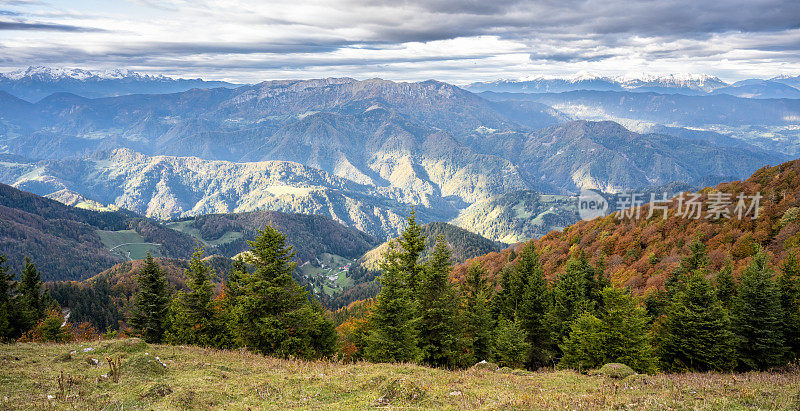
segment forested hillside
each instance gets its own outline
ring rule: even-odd
[[[663,286],[667,275],[678,266],[681,256],[686,254],[690,243],[697,240],[707,246],[710,274],[729,266],[738,274],[752,259],[756,244],[764,247],[772,263],[777,264],[800,244],[800,160],[794,160],[777,166],[760,169],[746,180],[720,184],[700,190],[696,200],[705,206],[718,194],[730,195],[727,209],[731,218],[708,219],[707,209],[703,207],[700,219],[679,215],[679,198],[673,198],[668,204],[667,218],[663,219],[663,211],[658,209],[650,219],[647,200],[639,212],[640,218],[620,218],[617,214],[589,221],[581,221],[559,232],[552,232],[540,239],[531,241],[540,250],[542,263],[545,273],[552,278],[562,271],[570,255],[582,250],[594,263],[603,261],[611,278],[619,284],[627,286],[638,292]],[[501,252],[475,258],[489,270],[490,276],[497,275],[516,254],[511,248]],[[750,203],[749,197],[761,193],[757,219],[752,219],[753,213],[742,219],[737,218],[734,211],[739,193],[749,196],[746,205]],[[456,277],[463,276],[470,261],[455,269]],[[685,213],[687,207],[685,203],[681,209]],[[515,247],[518,252],[522,244]]]

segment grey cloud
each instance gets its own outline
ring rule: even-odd
[[[72,25],[45,23],[28,22],[12,21],[0,21],[0,30],[24,30],[47,31],[76,32],[101,32],[106,30],[94,28],[76,26]]]

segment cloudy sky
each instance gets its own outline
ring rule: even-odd
[[[143,72],[248,82],[271,79],[346,76],[360,78],[379,77],[397,80],[437,79],[461,84],[479,80],[572,75],[583,72],[611,75],[634,73],[708,73],[730,81],[748,78],[800,73],[800,0],[677,0],[673,1],[569,0],[522,1],[510,0],[330,0],[271,2],[212,0],[0,0],[0,71],[38,65],[95,69],[126,68]]]

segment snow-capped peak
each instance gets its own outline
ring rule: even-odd
[[[30,67],[6,73],[0,74],[0,77],[4,77],[12,80],[33,79],[41,81],[54,81],[66,79],[72,79],[81,81],[85,81],[89,79],[102,79],[106,80],[130,78],[135,79],[147,79],[151,80],[166,79],[163,75],[154,76],[141,74],[124,69],[102,70],[88,70],[76,68],[57,68],[41,66],[30,66]]]

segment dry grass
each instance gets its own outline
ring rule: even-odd
[[[188,347],[123,345],[99,342],[55,345],[25,343],[0,346],[0,409],[164,409],[205,408],[248,409],[324,408],[345,409],[379,407],[402,408],[440,408],[609,409],[613,408],[658,409],[799,409],[800,375],[795,373],[699,374],[675,374],[640,377],[627,381],[617,382],[598,376],[588,376],[566,371],[546,372],[518,375],[479,370],[443,371],[407,364],[388,365],[382,364],[289,361],[261,356],[244,351],[225,351]],[[148,373],[126,368],[126,360],[146,353],[166,365],[165,373]],[[110,368],[106,358],[122,360],[117,383],[107,375]],[[86,347],[94,347],[93,351],[83,352]]]

